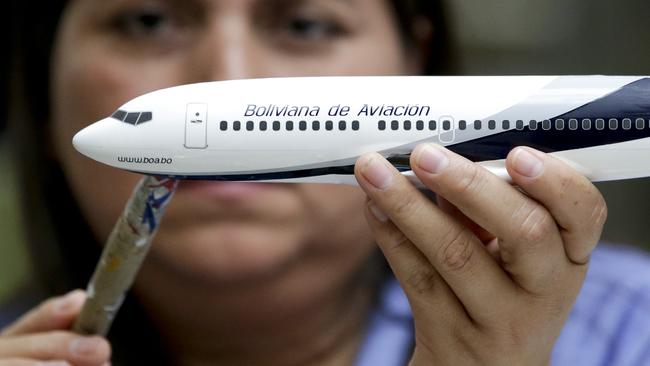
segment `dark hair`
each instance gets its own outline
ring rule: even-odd
[[[32,4],[16,0],[11,3],[14,10],[12,33],[13,43],[10,78],[11,93],[9,126],[12,140],[21,142],[12,144],[19,180],[27,242],[29,247],[34,271],[33,281],[47,293],[61,293],[72,287],[83,286],[78,276],[87,275],[87,271],[79,271],[77,263],[96,259],[98,248],[92,253],[87,252],[93,245],[81,245],[90,238],[89,230],[82,220],[59,167],[49,152],[47,134],[47,124],[50,114],[49,91],[50,77],[49,72],[51,53],[57,29],[66,1],[54,0],[39,5],[39,9],[34,9]],[[75,251],[86,246],[86,252],[75,254],[70,257],[68,251]]]
[[[12,0],[12,34],[13,44],[10,64],[10,132],[13,138],[13,150],[18,172],[27,242],[33,265],[33,283],[39,286],[35,290],[44,297],[62,293],[73,288],[84,288],[100,255],[100,245],[93,245],[96,241],[71,192],[59,164],[52,155],[48,142],[48,124],[50,113],[50,63],[56,31],[67,0],[49,0],[38,4],[36,10],[32,3],[19,0]],[[422,50],[423,74],[448,73],[452,71],[446,20],[441,0],[391,0],[406,47]],[[129,297],[120,313],[120,322],[116,322],[112,332],[111,342],[122,344],[134,339],[157,339],[151,327],[134,325],[146,324],[146,317],[136,302]],[[428,37],[422,38],[418,24],[433,24],[433,30]],[[149,354],[142,363],[154,363]]]
[[[405,45],[417,51],[423,66],[421,71],[423,75],[450,74],[456,73],[456,63],[450,40],[450,29],[444,0],[392,0],[391,3],[395,10],[398,24],[403,36]]]

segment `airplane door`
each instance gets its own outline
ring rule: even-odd
[[[456,129],[456,124],[454,118],[450,116],[442,116],[439,120],[440,124],[439,129],[439,141],[444,144],[450,144],[455,141]]]
[[[207,104],[192,103],[187,105],[185,126],[185,142],[184,146],[189,149],[203,149],[207,148]]]

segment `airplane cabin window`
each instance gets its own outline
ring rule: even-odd
[[[331,121],[326,121],[326,130],[328,131],[332,131],[333,129],[333,122]]]
[[[312,130],[317,131],[321,130],[320,129],[320,122],[318,121],[313,121],[312,126]]]
[[[410,120],[406,120],[405,122],[404,120],[404,130],[409,131],[411,130],[412,126],[412,125]]]
[[[124,121],[125,117],[127,116],[127,112],[122,110],[117,110],[111,117],[120,121]]]
[[[429,120],[429,130],[434,131],[437,129],[437,124],[435,120],[431,120],[430,122]]]
[[[488,128],[491,130],[495,130],[496,128],[496,121],[494,120],[489,120],[488,123]]]
[[[551,125],[551,121],[547,119],[542,121],[542,129],[548,131],[549,129],[550,131],[552,127]]]
[[[233,124],[233,130],[238,131],[242,130],[241,129],[241,122],[239,121],[235,121]]]
[[[578,128],[578,120],[576,119],[570,119],[569,122],[569,129],[572,130],[577,130]]]
[[[416,123],[416,129],[420,131],[424,130],[424,121],[420,120],[419,119]]]
[[[605,120],[601,118],[597,118],[595,122],[595,128],[598,130],[604,130],[605,128]]]
[[[260,124],[260,131],[267,131],[268,127],[268,125],[266,121],[261,121]]]
[[[591,130],[592,124],[592,120],[590,119],[583,119],[582,122],[582,129],[586,131]]]
[[[281,125],[279,121],[274,121],[273,124],[273,130],[276,131],[280,131],[281,127]]]
[[[451,126],[451,121],[447,120],[445,120],[443,121],[443,125],[442,127],[444,131],[450,131],[452,129]]]
[[[522,120],[517,120],[515,124],[516,125],[516,129],[521,131],[522,130],[525,128],[524,121]]]
[[[249,131],[253,131],[254,129],[254,122],[252,121],[248,121],[246,124],[246,130]]]
[[[124,122],[135,125],[140,115],[139,111],[135,113],[128,113],[125,119],[124,118]]]
[[[645,120],[641,118],[637,118],[636,121],[636,129],[641,130],[643,130],[645,127]]]
[[[305,121],[300,121],[299,124],[299,130],[302,131],[306,131],[307,129],[307,122]]]
[[[381,119],[378,123],[378,126],[379,130],[383,131],[386,130],[386,121],[382,120]]]
[[[356,121],[352,121],[352,130],[357,131],[359,130],[360,126],[359,121],[355,120]]]
[[[538,121],[536,120],[532,120],[529,122],[529,126],[530,130],[534,131],[537,130],[538,126]]]
[[[622,122],[622,128],[625,130],[630,130],[632,127],[632,122],[630,118],[624,118]]]
[[[223,131],[227,131],[228,127],[228,125],[227,121],[221,121],[220,124],[220,130]]]
[[[555,129],[559,131],[564,130],[565,126],[565,120],[563,119],[556,119],[555,122]]]
[[[339,130],[341,131],[345,131],[347,129],[347,125],[346,121],[339,121]]]
[[[508,120],[503,120],[502,123],[502,129],[505,130],[509,130],[510,128],[510,121]]]
[[[395,120],[394,119],[391,123],[391,128],[393,131],[397,131],[399,128],[399,121]]]
[[[474,128],[475,130],[479,130],[482,129],[482,121],[480,120],[476,120],[474,123]]]
[[[617,130],[618,128],[618,120],[613,118],[609,120],[609,129],[612,130]]]
[[[152,119],[152,112],[142,112],[140,115],[136,124],[139,124],[151,121]]]
[[[293,131],[294,127],[294,125],[293,121],[287,121],[286,124],[286,130],[289,131]]]
[[[460,120],[458,126],[459,130],[466,130],[467,126],[467,122],[464,120]]]

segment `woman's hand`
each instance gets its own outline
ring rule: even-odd
[[[378,154],[364,155],[356,164],[356,178],[369,197],[367,217],[381,248],[407,295],[414,315],[416,343],[411,365],[548,365],[552,349],[584,280],[590,255],[599,238],[606,216],[606,206],[600,193],[587,179],[559,160],[529,148],[516,148],[507,158],[507,169],[518,189],[464,158],[436,145],[420,145],[411,155],[411,165],[418,178],[439,197],[440,208],[429,200]]]
[[[0,333],[0,366],[28,366],[37,365],[42,366],[67,365],[84,366],[105,365],[110,362],[110,345],[105,339],[97,336],[88,337],[75,334],[68,330],[79,313],[85,299],[85,292],[78,290],[61,297],[48,300],[26,314]]]

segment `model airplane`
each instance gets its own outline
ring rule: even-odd
[[[358,156],[368,152],[379,152],[417,184],[417,179],[409,167],[409,155],[417,144],[428,142],[440,144],[480,164],[505,179],[509,179],[503,160],[515,146],[530,146],[563,159],[594,181],[612,180],[650,176],[650,77],[615,76],[510,76],[506,77],[325,77],[260,79],[212,82],[179,86],[152,92],[127,102],[112,115],[84,129],[73,138],[74,147],[84,155],[114,167],[140,173],[186,179],[357,184],[352,173]]]

